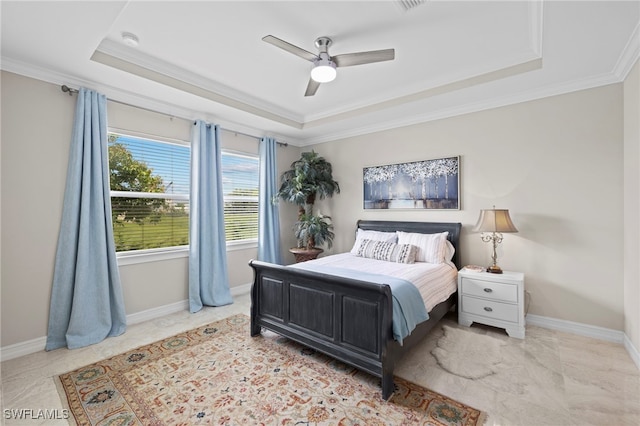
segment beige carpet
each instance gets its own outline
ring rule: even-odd
[[[505,344],[500,340],[493,337],[467,330],[443,325],[444,335],[437,341],[437,347],[433,349],[432,353],[441,367],[452,374],[471,379],[479,379],[498,372],[503,359],[502,349]]]
[[[425,388],[399,378],[395,379],[396,389],[389,401],[382,400],[379,379],[271,333],[253,338],[249,336],[249,317],[237,315],[113,357],[59,376],[60,394],[72,413],[73,421],[81,425],[249,425],[335,424],[340,425],[481,425],[485,417],[483,412]]]

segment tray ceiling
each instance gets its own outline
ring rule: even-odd
[[[297,145],[321,142],[620,81],[638,57],[640,3],[632,1],[611,2],[439,1],[419,2],[408,10],[395,1],[187,2],[183,1],[27,2],[2,1],[2,68],[56,83],[96,88],[112,99],[188,118],[204,118],[258,136],[268,134]],[[315,53],[314,40],[322,35],[332,37],[331,54],[395,48],[394,61],[340,68],[335,81],[321,85],[314,97],[303,97],[312,64],[261,40],[270,34]],[[121,34],[132,33],[140,40],[136,47],[126,44]]]

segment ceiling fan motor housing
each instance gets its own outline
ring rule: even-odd
[[[316,39],[315,42],[316,47],[318,48],[320,53],[327,53],[328,51],[328,47],[332,44],[332,40],[328,37],[324,36]]]
[[[312,62],[314,65],[311,72],[311,78],[319,83],[326,83],[334,80],[336,76],[336,64],[332,61],[330,56],[328,53],[328,48],[333,41],[327,37],[320,37],[315,40],[315,45],[319,50],[318,59]]]

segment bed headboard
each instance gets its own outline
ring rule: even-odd
[[[460,258],[459,240],[461,228],[461,223],[437,222],[418,222],[396,221],[384,221],[358,220],[356,227],[365,230],[371,230],[385,232],[391,232],[396,231],[422,233],[426,234],[437,233],[448,231],[448,239],[453,245],[455,249],[455,253],[452,260],[458,269],[461,269]]]

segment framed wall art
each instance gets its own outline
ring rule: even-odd
[[[459,168],[460,160],[459,156],[444,158],[379,166],[367,167],[363,168],[364,202],[364,209],[380,209],[384,210],[399,209],[460,210],[460,191]]]

